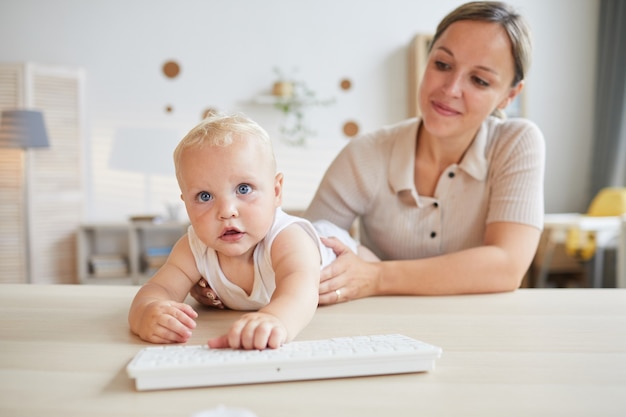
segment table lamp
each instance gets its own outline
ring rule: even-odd
[[[33,110],[6,110],[2,112],[0,120],[0,148],[20,148],[25,151],[31,148],[42,148],[49,147],[49,141],[46,131],[42,112]],[[30,268],[30,235],[28,209],[29,205],[28,178],[28,157],[24,153],[22,166],[23,172],[23,202],[25,257],[25,268],[26,282],[31,283]]]

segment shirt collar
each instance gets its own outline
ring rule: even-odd
[[[474,139],[467,150],[458,167],[467,173],[478,181],[483,181],[487,178],[488,164],[486,153],[488,130],[486,124],[482,123]]]
[[[414,190],[414,181],[415,159],[417,128],[422,120],[414,118],[400,125],[396,133],[398,140],[394,141],[391,153],[391,157],[389,167],[389,182],[390,186],[395,193],[405,190]],[[488,162],[485,154],[486,152],[488,129],[484,122],[480,127],[474,139],[467,150],[458,167],[474,178],[479,181],[483,181],[487,178]]]
[[[421,120],[417,118],[412,118],[396,127],[397,131],[395,133],[398,139],[393,142],[389,166],[388,177],[390,187],[396,193],[405,190],[414,190],[414,180],[415,160],[417,129]]]

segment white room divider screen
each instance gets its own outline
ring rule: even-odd
[[[84,196],[82,180],[83,71],[79,69],[41,65],[30,63],[0,63],[0,110],[13,109],[35,109],[43,112],[50,144],[50,148],[29,150],[0,148],[0,255],[0,282],[67,283],[77,283],[76,260],[76,234],[83,215]],[[24,193],[26,183],[28,195]]]

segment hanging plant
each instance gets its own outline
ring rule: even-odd
[[[277,99],[274,103],[274,107],[283,113],[283,120],[281,124],[280,131],[283,140],[291,145],[302,146],[306,143],[306,139],[316,132],[309,128],[306,122],[305,111],[307,107],[314,106],[325,106],[334,103],[334,99],[322,100],[318,99],[316,93],[306,85],[304,81],[290,79],[285,77],[284,73],[280,69],[276,68],[274,70],[278,78],[273,84],[272,93]]]

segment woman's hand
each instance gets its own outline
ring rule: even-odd
[[[189,293],[192,297],[201,304],[205,306],[220,309],[224,309],[225,307],[221,300],[220,300],[215,292],[209,285],[205,278],[201,278],[197,284],[193,286]]]
[[[379,269],[375,262],[368,262],[364,261],[336,238],[331,237],[329,238],[322,238],[322,242],[334,251],[338,258],[321,271],[319,294],[319,304],[322,305],[332,304],[375,295],[378,284],[379,276]]]

